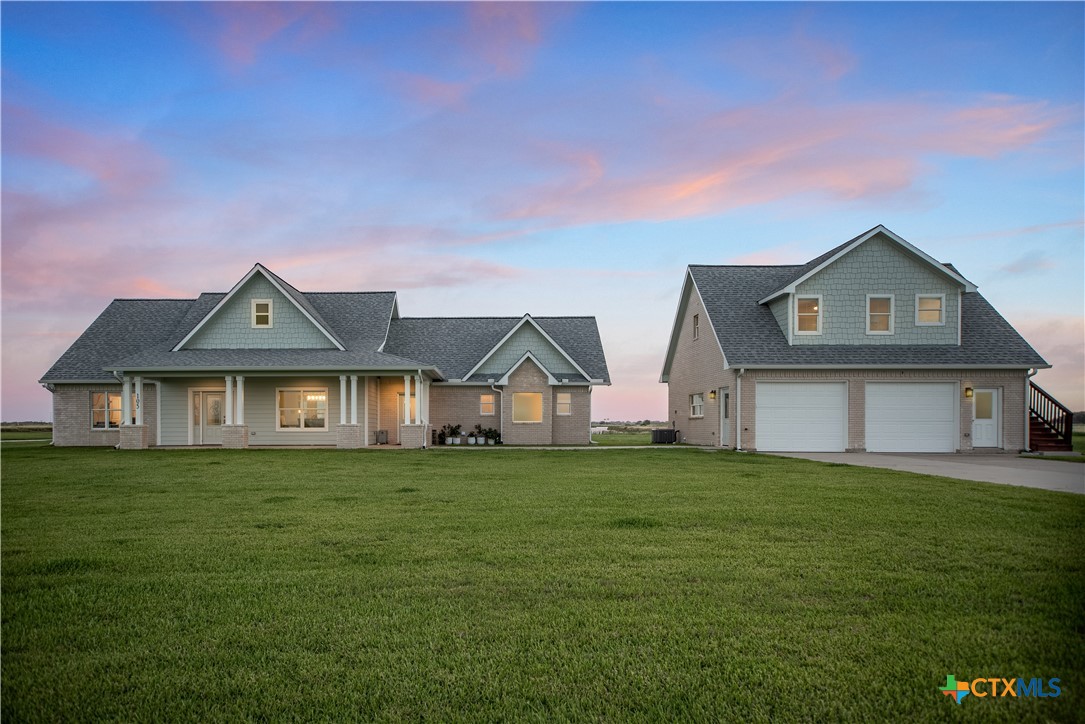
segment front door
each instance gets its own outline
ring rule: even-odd
[[[731,417],[729,388],[724,387],[719,390],[720,408],[720,431],[719,446],[730,446],[730,415]]]
[[[973,448],[994,448],[999,447],[1000,416],[999,391],[995,389],[978,389],[974,389],[974,417],[972,429],[973,443]]]
[[[213,391],[193,391],[193,445],[222,445],[222,427],[224,420],[224,413],[225,393]]]

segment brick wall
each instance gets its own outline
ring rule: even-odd
[[[732,401],[734,397],[733,371],[724,369],[724,360],[699,294],[693,289],[684,316],[680,322],[678,341],[671,367],[668,388],[668,419],[673,427],[679,431],[679,441],[703,445],[718,445],[721,396],[714,400],[709,399],[709,391],[726,386],[731,386]],[[701,392],[704,396],[704,415],[698,418],[690,417],[689,396]],[[699,315],[699,332],[697,340],[693,338],[693,315]],[[733,445],[734,432],[732,423],[731,439],[724,444]]]
[[[57,384],[53,394],[53,444],[57,446],[117,446],[120,441],[119,429],[96,429],[91,427],[91,392],[122,393],[121,384],[75,385]],[[157,397],[155,384],[145,383],[142,397],[144,433],[148,445],[155,445],[157,433]]]
[[[505,443],[517,445],[544,445],[553,443],[553,399],[546,374],[531,361],[527,360],[511,374],[502,399],[502,413],[506,421],[503,438]],[[513,394],[525,392],[542,392],[542,423],[513,423]]]
[[[430,421],[433,428],[439,431],[446,424],[461,425],[464,433],[473,431],[476,424],[484,428],[492,428],[501,430],[501,408],[502,394],[491,390],[489,386],[436,385],[431,385],[430,412]],[[484,394],[494,395],[494,414],[487,416],[480,415],[480,397]]]
[[[555,412],[553,419],[552,443],[566,445],[572,444],[581,445],[590,445],[591,399],[591,387],[577,387],[555,386],[552,389],[552,408]],[[557,415],[557,397],[559,393],[567,393],[571,395],[571,415]]]

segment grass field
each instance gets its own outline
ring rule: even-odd
[[[635,432],[631,433],[621,432],[609,432],[602,434],[597,434],[592,436],[592,443],[604,446],[645,446],[651,444],[651,432]]]
[[[680,449],[561,451],[499,450],[480,456],[446,451],[155,451],[73,450],[34,445],[3,448],[2,720],[428,719],[435,720],[933,720],[1072,721],[1085,712],[1085,496],[747,454]],[[1024,676],[1061,679],[1059,698],[966,698],[959,706],[938,692],[949,673],[959,679]]]

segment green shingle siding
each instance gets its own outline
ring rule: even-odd
[[[957,345],[959,285],[901,249],[897,244],[874,237],[797,287],[796,295],[821,295],[823,307],[822,335],[793,335],[792,345]],[[890,335],[870,335],[866,334],[867,316],[867,295],[894,295],[894,333]],[[915,321],[916,294],[945,295],[944,326],[916,326]],[[786,336],[786,321],[782,330]]]
[[[507,371],[529,351],[557,378],[563,373],[577,374],[572,366],[556,348],[534,327],[527,323],[520,327],[509,339],[505,341],[485,363],[478,372],[482,374],[502,375]]]

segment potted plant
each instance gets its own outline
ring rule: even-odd
[[[499,431],[493,428],[489,428],[485,430],[485,437],[487,445],[495,445],[499,436]]]
[[[454,444],[454,439],[458,434],[455,429],[451,424],[445,424],[443,427],[440,435],[444,445],[450,445]]]
[[[486,444],[485,432],[480,424],[476,424],[473,432],[469,434],[473,437],[469,437],[469,441],[473,441],[473,444],[484,445]]]

